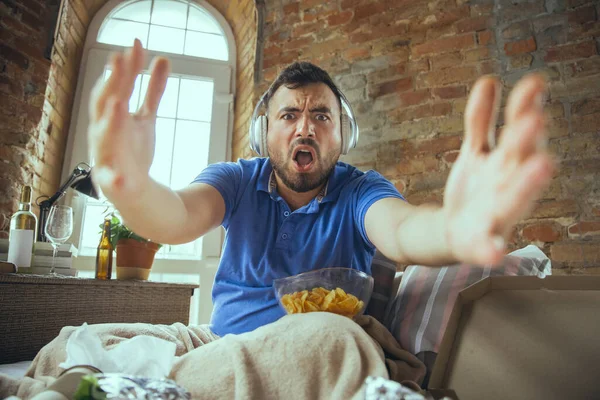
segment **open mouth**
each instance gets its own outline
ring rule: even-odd
[[[314,163],[315,157],[314,149],[309,146],[298,146],[294,151],[293,156],[294,164],[296,168],[300,171],[306,171],[310,169]]]

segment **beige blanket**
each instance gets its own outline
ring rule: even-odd
[[[159,337],[177,343],[177,360],[169,376],[192,393],[193,398],[212,399],[259,399],[338,399],[363,398],[363,385],[367,376],[380,376],[401,382],[407,380],[421,382],[425,373],[425,367],[416,357],[402,349],[390,333],[373,317],[361,316],[354,322],[347,318],[328,313],[310,313],[287,316],[274,323],[242,335],[227,335],[219,339],[205,326],[189,327],[179,324],[167,326],[140,324],[109,324],[92,326],[108,348],[127,338],[142,334]],[[41,350],[23,380],[19,382],[0,377],[0,397],[14,394],[25,399],[42,391],[61,372],[57,365],[66,358],[65,345],[74,328],[65,328],[57,338]]]

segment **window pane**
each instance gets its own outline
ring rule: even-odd
[[[177,117],[197,121],[203,121],[210,122],[212,113],[213,91],[214,85],[212,81],[207,81],[187,79],[181,79]]]
[[[170,0],[155,0],[152,15],[151,23],[155,24],[184,29],[186,28],[186,21],[188,5],[186,3]]]
[[[177,104],[179,91],[180,79],[176,77],[168,77],[166,88],[161,100],[158,110],[158,116],[175,118],[177,111]]]
[[[169,187],[170,183],[171,169],[173,145],[173,141],[175,126],[175,120],[162,118],[157,118],[156,127],[156,138],[154,159],[150,171],[150,176],[154,179],[163,184]]]
[[[219,35],[189,31],[187,31],[187,37],[186,37],[184,53],[186,55],[226,61],[228,60],[228,49],[226,41],[224,37]]]
[[[139,107],[143,104],[147,91],[149,83],[150,78],[150,74],[146,73],[144,73],[143,75],[142,73],[142,78],[140,88]]]
[[[167,84],[163,95],[160,102],[157,114],[160,117],[164,117],[175,118],[177,110],[177,102],[179,90],[179,78],[175,77],[169,77],[167,80]],[[149,75],[147,75],[146,84],[145,90],[147,86],[149,79]]]
[[[209,33],[213,33],[221,35],[223,34],[220,27],[213,17],[209,15],[204,11],[200,9],[190,5],[188,20],[187,29],[197,31]]]
[[[147,44],[146,41],[148,33],[148,29],[149,25],[142,23],[117,20],[108,20],[99,33],[97,41],[103,43],[124,46],[132,46],[135,38],[140,39],[143,47],[145,48]]]
[[[151,1],[149,0],[142,0],[128,5],[122,8],[112,15],[112,18],[116,18],[129,20],[133,21],[149,23],[150,19]]]
[[[167,246],[166,251],[166,258],[172,257],[176,257],[185,258],[181,256],[187,256],[186,259],[193,258],[197,253],[197,244],[195,241],[189,243],[178,245]]]
[[[99,243],[101,234],[101,230],[100,226],[103,222],[104,212],[107,208],[107,204],[94,204],[88,201],[86,205],[82,231],[82,240],[81,245],[83,249],[96,249]]]
[[[176,118],[177,100],[179,89],[179,78],[171,76],[167,80],[167,84],[164,92],[159,104],[159,107],[156,115],[160,117]],[[143,102],[146,94],[150,78],[150,74],[144,74],[141,85],[140,107]]]
[[[178,120],[176,126],[175,146],[173,157],[173,169],[171,181],[171,188],[175,190],[188,186],[191,182],[207,165],[208,154],[210,141],[210,123]]]
[[[185,36],[185,30],[180,29],[157,26],[152,25],[150,28],[149,45],[147,49],[178,54],[183,54],[183,47]]]
[[[136,77],[133,91],[129,101],[129,111],[130,113],[134,113],[138,110],[139,106],[140,91],[141,81],[141,74]]]

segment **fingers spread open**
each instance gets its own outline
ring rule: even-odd
[[[144,62],[145,55],[141,43],[139,39],[135,39],[133,47],[126,52],[125,56],[123,79],[121,87],[121,96],[124,100],[130,98],[135,86],[135,82],[138,75],[142,69]]]
[[[502,158],[507,161],[511,160],[517,162],[521,162],[525,160],[536,152],[538,148],[538,143],[545,140],[545,132],[543,116],[535,112],[530,112],[521,116],[521,118],[504,127],[500,139],[500,144],[498,150],[503,153]]]
[[[549,155],[545,154],[538,154],[528,159],[512,176],[509,184],[500,196],[498,210],[501,210],[498,218],[503,221],[506,226],[512,226],[529,213],[536,199],[538,199],[542,191],[546,189],[554,173],[554,168],[553,163]]]
[[[107,100],[107,109],[103,118],[94,125],[94,131],[90,133],[95,146],[95,150],[96,164],[101,165],[113,165],[114,154],[117,149],[114,142],[123,134],[123,127],[129,115],[127,108],[128,103],[123,101],[115,95]]]
[[[542,76],[537,74],[531,74],[520,80],[511,92],[508,99],[505,114],[505,121],[507,125],[515,122],[525,114],[531,111],[543,112],[542,107],[542,99],[545,89],[545,82]]]
[[[151,70],[151,75],[143,105],[140,110],[140,113],[144,115],[155,115],[157,111],[160,101],[165,89],[170,68],[169,62],[166,58],[158,57],[153,60]]]
[[[484,77],[477,81],[469,97],[465,113],[465,147],[471,151],[480,152],[488,152],[494,143],[490,143],[490,135],[493,141],[498,108],[501,95],[501,87],[497,80],[491,77]]]
[[[105,83],[103,77],[101,76],[95,86],[90,101],[90,116],[93,122],[99,120],[104,114],[107,102],[110,97],[119,93],[123,81],[124,73],[124,55],[121,53],[116,53],[111,56],[110,64],[111,74],[107,81]]]

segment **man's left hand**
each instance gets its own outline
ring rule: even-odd
[[[500,85],[494,78],[486,77],[478,80],[472,90],[465,112],[465,137],[459,156],[450,173],[445,190],[443,211],[445,218],[447,243],[456,259],[476,264],[496,264],[504,256],[505,243],[517,222],[526,217],[541,194],[548,186],[553,174],[554,165],[545,145],[547,141],[542,103],[545,87],[544,80],[538,75],[529,75],[521,80],[510,94],[505,112],[505,123],[496,148],[492,148],[500,96]]]

